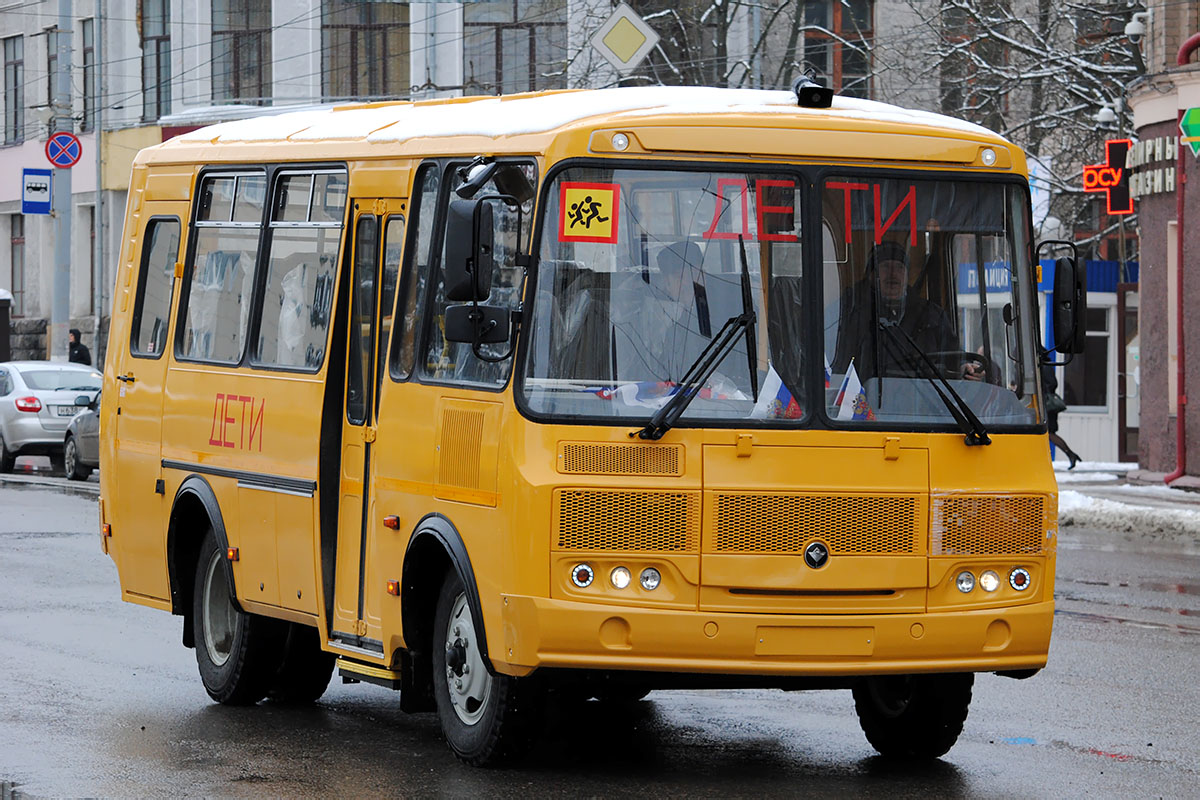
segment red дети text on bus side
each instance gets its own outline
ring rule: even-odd
[[[215,393],[209,444],[213,446],[246,450],[254,449],[256,435],[257,437],[257,451],[262,452],[263,424],[265,400],[248,396],[235,394]]]
[[[881,223],[882,218],[881,201],[881,184],[854,183],[829,181],[825,184],[826,188],[833,190],[840,189],[844,192],[844,234],[846,243],[850,243],[852,239],[851,211],[852,207],[851,191],[873,190],[873,210],[874,214],[873,225],[875,245],[881,243],[883,234],[895,223],[904,208],[908,206],[909,218],[910,246],[916,247],[917,242],[917,231],[915,185],[910,185],[903,198],[887,219]]]
[[[751,234],[749,227],[749,184],[747,180],[735,178],[717,178],[717,197],[712,224],[701,236],[707,240],[735,240],[740,237],[745,241],[769,241],[798,242],[799,238],[792,230],[790,225],[785,225],[777,232],[768,232],[767,217],[779,215],[791,220],[795,217],[794,191],[796,185],[792,180],[760,179],[755,181],[756,215],[757,236]],[[741,230],[717,231],[724,212],[734,201],[734,197],[740,198],[741,218]],[[772,189],[791,189],[791,205],[771,205],[765,195],[765,190]]]

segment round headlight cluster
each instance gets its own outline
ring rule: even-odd
[[[580,588],[585,588],[591,585],[595,578],[595,571],[588,563],[578,563],[571,569],[571,580],[574,585]],[[632,584],[632,571],[623,565],[612,568],[609,577],[612,587],[618,590],[624,590]],[[646,591],[653,591],[661,585],[662,579],[660,571],[653,567],[646,567],[641,572],[639,578],[639,585]]]
[[[982,572],[977,579],[970,570],[964,570],[958,573],[955,578],[955,586],[961,593],[966,594],[972,592],[977,584],[984,592],[991,593],[995,592],[1001,587],[1002,581],[999,573],[991,568]],[[1008,579],[1011,587],[1018,591],[1024,591],[1030,587],[1032,581],[1030,574],[1024,567],[1014,567],[1009,573]]]

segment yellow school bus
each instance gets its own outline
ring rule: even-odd
[[[866,738],[883,754],[931,758],[947,752],[963,728],[975,672],[1027,677],[1046,665],[1052,623],[1057,504],[1039,384],[1037,273],[1025,157],[1019,148],[983,128],[932,114],[846,98],[800,83],[791,92],[654,87],[339,106],[214,125],[141,151],[133,167],[105,371],[101,492],[102,549],[117,563],[123,599],[180,615],[206,690],[218,703],[314,702],[333,676],[395,688],[405,711],[436,711],[453,752],[473,765],[515,756],[535,736],[546,702],[634,701],[659,688],[852,688]],[[1071,257],[1058,260],[1052,325],[1060,353],[1079,347],[1080,278]]]

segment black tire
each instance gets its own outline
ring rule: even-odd
[[[436,608],[432,641],[434,695],[441,727],[448,744],[459,759],[472,766],[494,766],[519,757],[532,743],[541,714],[541,691],[532,679],[489,674],[482,661],[462,581],[452,570],[444,580]]]
[[[267,695],[268,699],[277,703],[299,705],[313,703],[322,696],[330,683],[336,658],[334,654],[323,651],[320,646],[320,639],[317,629],[296,623],[286,623],[288,629],[282,651],[282,660],[271,682]]]
[[[219,548],[214,534],[210,529],[201,544],[195,578],[193,604],[196,658],[204,687],[212,699],[225,705],[252,705],[265,697],[281,664],[281,649],[286,637],[286,625],[280,621],[246,613],[237,609],[232,600],[232,589],[226,576],[225,553]]]
[[[68,436],[65,443],[63,456],[65,476],[71,480],[85,480],[91,473],[92,469],[80,463],[78,453],[78,448],[74,436]]]
[[[914,759],[935,759],[948,752],[961,734],[970,704],[974,675],[970,673],[959,674],[883,676],[868,678],[854,687],[853,694],[860,724],[870,744],[881,754],[888,757]]]
[[[2,435],[0,435],[0,473],[7,473],[12,471],[16,457],[7,447],[5,443]]]

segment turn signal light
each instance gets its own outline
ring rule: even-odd
[[[104,537],[111,537],[112,533],[111,524],[105,522],[102,526],[102,533]]]
[[[15,398],[15,405],[18,411],[36,413],[42,409],[42,405],[38,398],[32,396]]]
[[[396,515],[389,515],[384,517],[383,522],[384,527],[393,530],[399,530],[400,526],[400,518]]]
[[[400,596],[400,582],[397,580],[388,580],[386,583],[386,588],[387,594],[394,596]]]
[[[1029,586],[1031,581],[1029,572],[1025,568],[1017,567],[1010,572],[1009,581],[1012,588],[1018,591],[1025,591]]]
[[[232,562],[236,562],[239,561],[239,548],[235,547],[229,547],[227,550],[227,559]]]

